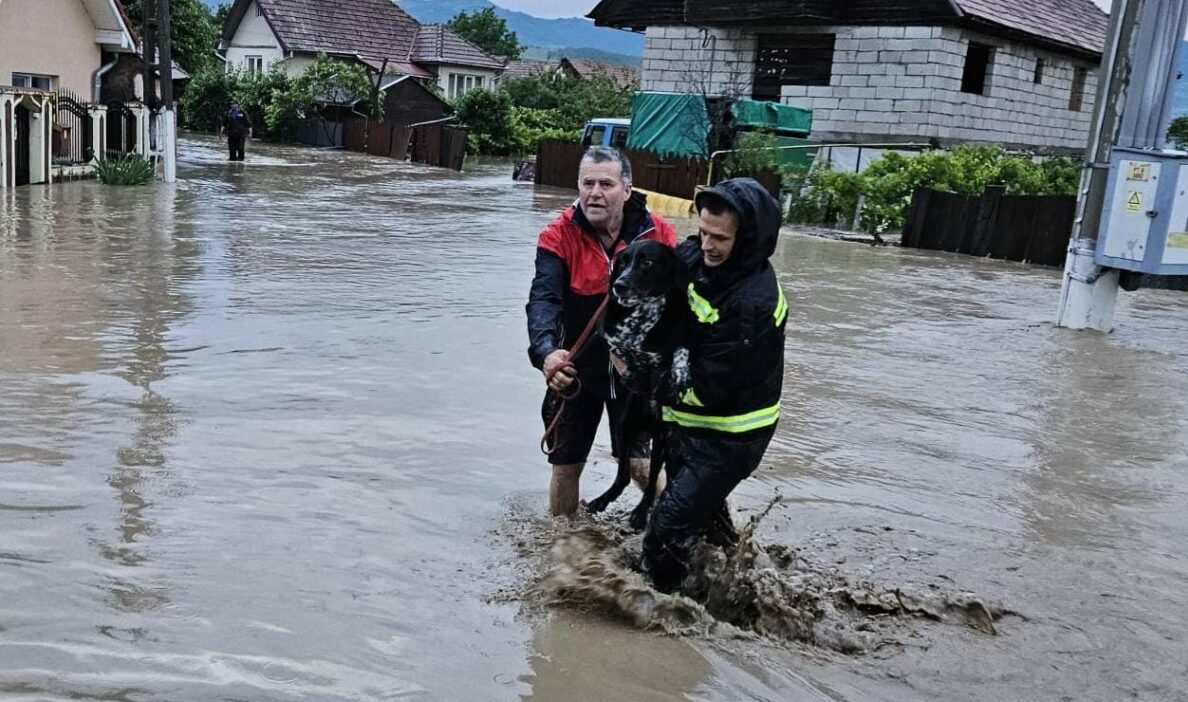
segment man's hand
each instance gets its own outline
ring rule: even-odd
[[[558,349],[546,356],[543,363],[542,371],[551,389],[561,393],[571,385],[576,377],[576,373],[569,363],[569,352],[564,349]]]

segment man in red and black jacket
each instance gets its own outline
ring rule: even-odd
[[[576,379],[580,381],[580,394],[566,404],[565,412],[549,444],[552,472],[549,497],[550,512],[555,515],[573,515],[578,507],[580,476],[606,406],[614,427],[625,393],[610,367],[608,347],[598,334],[593,334],[574,359],[567,350],[590,321],[607,294],[612,259],[634,240],[651,239],[675,246],[675,231],[671,224],[648,211],[643,195],[631,191],[631,165],[619,151],[603,147],[590,147],[581,161],[578,177],[579,199],[541,232],[538,242],[534,276],[526,309],[530,360],[550,381],[542,412],[547,425],[559,405],[557,393],[568,392]],[[618,451],[632,448],[612,446]]]

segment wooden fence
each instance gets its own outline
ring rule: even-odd
[[[662,157],[650,152],[623,149],[632,166],[634,187],[676,197],[691,199],[699,186],[706,184],[709,169],[708,160],[684,157]],[[587,147],[569,141],[547,140],[540,143],[537,151],[535,184],[576,190],[578,167]],[[773,173],[757,175],[761,183],[776,196],[779,191],[779,176]],[[714,182],[721,179],[722,170],[720,166],[714,170]]]
[[[369,126],[365,120],[354,119],[347,122],[345,133],[345,148],[355,152],[404,160],[409,158],[418,163],[461,170],[465,154],[466,130],[439,124],[410,127],[382,122],[372,122]]]
[[[968,196],[923,189],[915,191],[907,214],[901,246],[946,251],[986,257],[1054,266],[1064,264],[1075,212],[1076,198],[1072,196],[1006,196],[1002,187],[990,187],[980,196]]]

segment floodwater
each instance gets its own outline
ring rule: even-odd
[[[185,141],[177,187],[115,189],[88,182],[16,190],[0,199],[0,698],[18,700],[1054,700],[1188,700],[1188,295],[1157,290],[1123,294],[1113,336],[1052,328],[1057,272],[956,256],[785,236],[774,260],[791,302],[784,419],[762,469],[735,493],[740,519],[782,494],[758,538],[802,550],[852,578],[886,585],[942,583],[998,602],[1019,615],[1000,620],[996,636],[931,621],[871,654],[852,656],[759,640],[673,637],[638,630],[593,609],[529,608],[503,594],[524,580],[528,566],[507,535],[509,524],[542,523],[547,473],[538,447],[540,378],[527,364],[523,312],[537,232],[572,195],[510,182],[508,167],[480,167],[463,174],[349,154],[253,146],[246,164],[229,164],[213,140]],[[588,496],[611,479],[607,442],[601,438],[584,486]]]

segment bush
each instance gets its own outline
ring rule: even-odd
[[[873,163],[860,175],[834,173],[826,166],[811,173],[800,200],[793,208],[792,216],[799,221],[831,221],[831,217],[853,218],[860,199],[862,203],[858,224],[862,230],[873,232],[902,228],[906,209],[916,189],[923,188],[968,195],[979,195],[990,185],[1004,186],[1007,195],[1075,195],[1080,177],[1079,165],[1068,158],[1052,158],[1037,162],[1025,157],[1009,155],[998,145],[978,146],[966,145],[947,151],[932,151],[912,157],[889,151]]]
[[[257,74],[239,70],[227,71],[219,66],[209,66],[196,73],[180,100],[181,120],[189,128],[216,133],[222,126],[231,101],[235,100],[248,114],[256,134],[272,140],[281,140],[290,133],[287,129],[290,125],[281,122],[276,129],[269,128],[266,118],[267,108],[277,94],[287,91],[291,81],[279,65],[273,65],[267,73]]]
[[[489,90],[480,88],[467,91],[457,102],[455,106],[459,120],[468,130],[467,154],[480,154],[507,155],[514,153],[518,148],[514,125],[514,115],[511,97],[503,90]]]
[[[513,80],[494,91],[480,89],[469,91],[456,101],[455,106],[460,122],[469,129],[468,152],[500,155],[533,152],[542,139],[577,140],[586,123],[592,118],[630,116],[633,88],[620,88],[609,78],[601,76],[583,79],[566,76],[544,75]]]
[[[101,183],[109,185],[142,185],[153,181],[155,174],[154,168],[151,162],[138,154],[127,154],[117,158],[98,161],[95,167],[97,178]]]
[[[270,88],[266,85],[261,90],[268,90],[267,104],[264,109],[266,130],[271,133],[287,134],[297,120],[319,115],[323,107],[330,105],[348,105],[362,100],[371,106],[371,119],[382,119],[384,92],[376,90],[370,74],[359,64],[348,64],[321,53],[312,65],[307,67],[301,75],[281,85]]]
[[[182,124],[192,129],[207,131],[217,131],[222,124],[236,87],[237,74],[227,72],[220,66],[211,65],[204,68],[195,73],[180,100],[180,117]]]
[[[581,129],[568,129],[556,126],[562,121],[557,110],[549,109],[540,109],[516,106],[512,108],[512,127],[517,153],[534,153],[542,140],[555,139],[576,142],[580,137]]]

